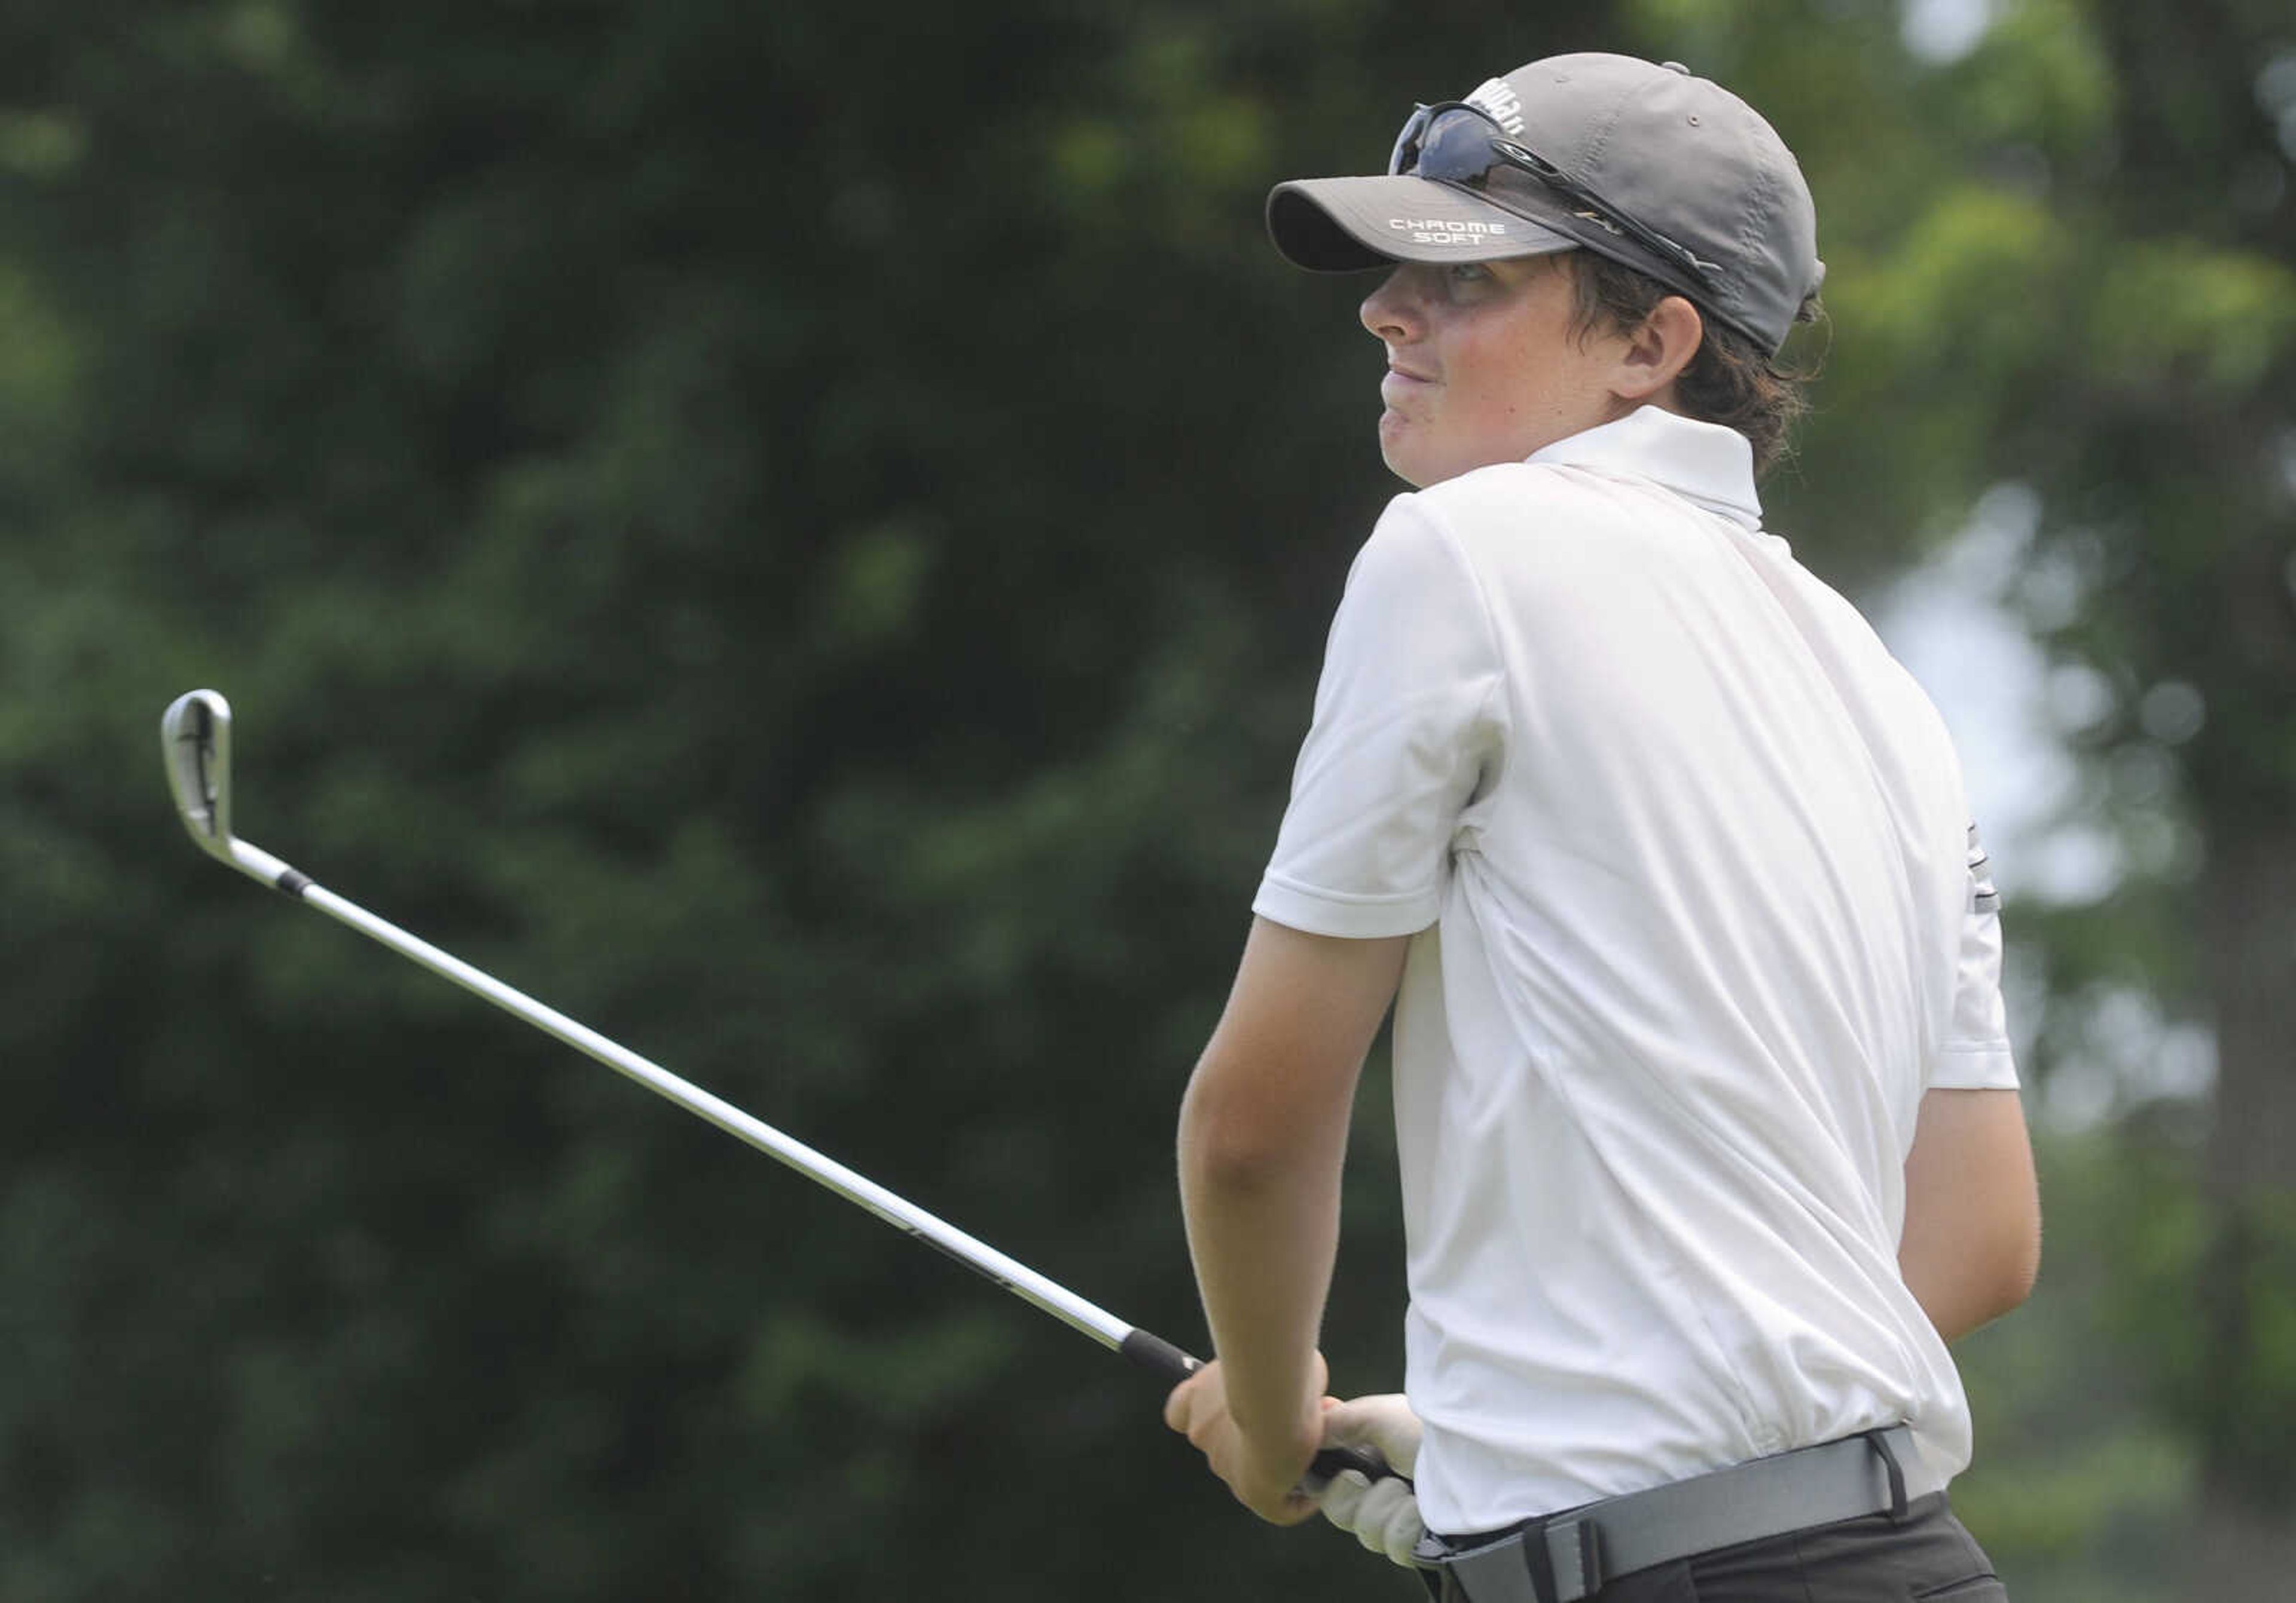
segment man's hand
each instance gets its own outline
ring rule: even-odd
[[[1320,1411],[1310,1405],[1280,1438],[1246,1435],[1229,1412],[1224,1378],[1216,1360],[1173,1390],[1166,1403],[1165,1421],[1204,1454],[1211,1468],[1249,1509],[1271,1523],[1289,1525],[1308,1518],[1317,1510],[1316,1496],[1301,1492],[1301,1482],[1324,1435]],[[1324,1361],[1319,1353],[1313,1358],[1311,1393],[1320,1393],[1328,1377]]]
[[[1364,1547],[1406,1567],[1414,1567],[1414,1551],[1424,1530],[1410,1481],[1390,1476],[1373,1482],[1357,1471],[1345,1471],[1332,1480],[1322,1499],[1321,1510],[1331,1523],[1355,1534]],[[1368,1450],[1406,1478],[1414,1472],[1422,1435],[1421,1423],[1400,1394],[1380,1394],[1344,1402],[1326,1397],[1324,1405],[1324,1445]]]

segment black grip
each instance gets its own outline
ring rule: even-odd
[[[1201,1361],[1145,1329],[1134,1328],[1117,1348],[1122,1355],[1172,1386],[1179,1384],[1202,1367]],[[1349,1447],[1332,1447],[1320,1450],[1311,1462],[1308,1474],[1319,1481],[1326,1481],[1347,1470],[1356,1470],[1374,1480],[1393,1476],[1397,1473],[1376,1457]]]
[[[1319,1451],[1311,1461],[1308,1474],[1319,1481],[1328,1481],[1344,1470],[1356,1470],[1373,1481],[1397,1476],[1397,1472],[1378,1458],[1351,1447],[1328,1447]]]
[[[1201,1367],[1201,1362],[1159,1337],[1136,1327],[1126,1336],[1118,1349],[1122,1355],[1173,1386],[1178,1385]]]

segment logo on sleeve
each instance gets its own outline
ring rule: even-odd
[[[1978,827],[1972,822],[1967,831],[1967,864],[1972,887],[1971,911],[1980,916],[1997,913],[2000,898],[1989,871],[1989,858],[1980,838]]]

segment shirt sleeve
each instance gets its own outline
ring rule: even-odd
[[[1929,1088],[1976,1089],[2016,1089],[2020,1083],[2008,1035],[2000,981],[2003,950],[1998,896],[1990,871],[1988,857],[1973,823],[1968,830],[1969,888],[1962,921],[1950,1025],[1930,1077]]]
[[[1414,933],[1436,921],[1450,868],[1450,848],[1463,810],[1505,752],[1503,675],[1482,593],[1452,536],[1414,496],[1393,501],[1354,563],[1329,636],[1310,731],[1297,759],[1291,797],[1275,848],[1252,906],[1259,916],[1310,933],[1362,938]]]

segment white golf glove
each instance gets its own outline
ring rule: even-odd
[[[1353,1533],[1364,1547],[1405,1566],[1414,1567],[1413,1552],[1424,1530],[1413,1487],[1406,1478],[1414,1470],[1421,1440],[1421,1424],[1401,1394],[1379,1394],[1333,1403],[1324,1411],[1324,1444],[1369,1450],[1398,1473],[1373,1482],[1357,1470],[1343,1471],[1329,1484],[1320,1505],[1322,1515],[1339,1528]]]

